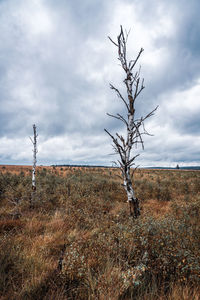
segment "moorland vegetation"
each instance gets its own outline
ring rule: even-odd
[[[54,167],[37,167],[37,189],[34,205],[30,207],[31,191],[31,167],[15,167],[1,166],[0,185],[0,299],[61,299],[149,299],[199,299],[200,284],[200,171],[164,170],[136,170],[133,184],[141,205],[141,216],[135,220],[130,216],[125,192],[118,177],[118,169]]]

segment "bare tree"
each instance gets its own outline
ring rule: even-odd
[[[37,148],[37,139],[38,135],[36,131],[36,126],[37,125],[33,124],[33,140],[30,136],[30,139],[33,145],[33,159],[32,176],[32,189],[31,204],[33,204],[35,198],[36,184],[36,165],[37,161],[36,156],[38,151]]]
[[[139,202],[135,195],[134,189],[132,184],[132,180],[130,171],[132,166],[135,165],[135,160],[140,154],[132,155],[132,150],[133,146],[138,146],[136,145],[140,144],[144,150],[143,135],[150,135],[145,129],[144,125],[144,121],[153,115],[157,108],[157,107],[152,111],[145,116],[136,119],[135,114],[135,104],[136,100],[141,93],[144,88],[144,79],[141,80],[140,73],[140,69],[134,72],[134,69],[143,51],[142,47],[134,60],[127,61],[127,47],[128,33],[124,32],[122,25],[121,30],[116,42],[109,37],[109,40],[117,47],[118,55],[118,59],[120,62],[120,64],[125,73],[125,77],[124,82],[126,90],[127,96],[125,97],[120,93],[119,89],[110,84],[110,88],[115,91],[118,97],[124,104],[127,112],[127,118],[118,113],[116,115],[108,114],[107,115],[116,119],[120,120],[125,125],[126,129],[126,138],[117,133],[115,138],[108,130],[104,129],[111,138],[113,142],[113,146],[115,153],[119,155],[120,159],[115,162],[121,171],[122,178],[124,183],[123,185],[125,189],[130,207],[130,214],[136,218],[140,215],[140,211]]]

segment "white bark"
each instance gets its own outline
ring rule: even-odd
[[[32,142],[33,146],[33,158],[32,175],[32,190],[35,191],[36,189],[36,165],[37,161],[36,156],[38,151],[37,150],[37,135],[38,137],[36,130],[36,126],[34,123],[33,128],[33,138],[34,139],[30,138]]]
[[[143,50],[142,47],[135,60],[127,61],[126,52],[126,46],[128,35],[125,36],[121,25],[121,31],[117,39],[117,42],[115,42],[110,38],[111,42],[118,48],[118,58],[121,64],[122,69],[125,71],[126,76],[124,81],[126,88],[127,95],[127,99],[124,98],[118,89],[111,85],[110,86],[117,94],[117,95],[123,102],[126,108],[127,112],[128,120],[119,114],[115,115],[108,114],[108,115],[121,121],[124,123],[127,129],[127,135],[126,140],[118,134],[116,134],[117,138],[116,138],[105,129],[105,131],[109,134],[113,141],[115,152],[121,157],[118,161],[121,171],[124,183],[124,187],[127,195],[127,199],[130,205],[130,209],[131,213],[136,217],[140,216],[139,203],[137,198],[136,198],[131,179],[130,169],[133,164],[134,166],[134,160],[140,154],[131,157],[131,153],[133,145],[137,145],[140,142],[143,148],[143,142],[142,135],[147,133],[144,128],[144,123],[145,119],[153,115],[153,114],[157,108],[144,117],[142,117],[135,121],[135,103],[136,99],[144,88],[144,80],[140,81],[140,69],[133,75],[133,70]],[[143,129],[142,132],[140,130],[141,124]]]

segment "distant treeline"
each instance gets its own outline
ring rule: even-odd
[[[185,167],[178,167],[180,168],[174,167],[148,167],[145,169],[167,169],[178,170],[176,169],[185,170],[200,170],[200,166],[189,166]]]
[[[88,168],[117,168],[114,166],[106,166],[90,165],[84,165],[68,164],[61,164],[57,165],[57,164],[55,165],[50,165],[53,167],[79,167],[83,168],[81,167]]]
[[[51,167],[78,167],[83,168],[81,167],[86,168],[118,168],[115,166],[107,166],[91,165],[87,165],[71,164],[57,164],[55,165],[51,165]],[[186,167],[182,166],[184,167],[180,167],[177,169],[184,170],[200,170],[200,166],[184,166]],[[145,167],[141,169],[168,169],[175,170],[178,168],[176,167]]]

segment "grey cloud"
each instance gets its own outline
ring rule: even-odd
[[[180,156],[182,160],[198,160],[198,145],[192,145],[193,136],[199,136],[199,124],[198,109],[187,116],[187,108],[173,112],[173,108],[166,110],[165,103],[173,101],[177,103],[176,108],[180,106],[181,100],[173,96],[176,91],[186,91],[196,85],[196,81],[200,77],[199,40],[198,36],[200,24],[198,13],[200,6],[199,1],[174,1],[173,3],[147,0],[137,1],[83,1],[79,0],[71,1],[62,0],[58,2],[43,0],[35,2],[22,1],[5,1],[0,3],[0,37],[2,42],[0,48],[0,101],[1,105],[0,114],[0,138],[7,137],[12,145],[11,140],[17,136],[23,141],[32,133],[32,124],[36,122],[41,140],[41,162],[50,162],[55,159],[55,153],[58,161],[66,161],[109,162],[113,158],[105,156],[113,150],[109,145],[110,140],[103,131],[104,127],[114,133],[123,129],[120,123],[106,116],[106,112],[113,113],[119,112],[124,114],[124,109],[114,93],[109,90],[108,82],[118,85],[123,75],[117,65],[116,53],[107,39],[115,13],[114,9],[118,4],[128,3],[133,6],[136,11],[137,18],[133,20],[133,28],[129,39],[134,41],[134,22],[140,23],[146,31],[156,28],[156,22],[161,20],[164,15],[174,24],[174,34],[162,31],[157,35],[152,34],[151,51],[158,49],[159,63],[154,65],[142,62],[142,70],[146,83],[146,88],[137,103],[138,114],[146,114],[159,103],[160,109],[153,118],[158,121],[151,121],[161,125],[156,127],[155,137],[147,140],[147,146],[145,151],[141,153],[140,161],[149,160],[149,163],[178,159],[173,153],[179,149],[184,149]],[[185,141],[177,143],[176,138],[168,145],[166,141],[166,135],[173,135],[174,130],[178,136],[190,135],[189,147],[184,146]],[[63,151],[65,137],[72,139],[79,137],[80,143],[72,142],[73,150],[66,148],[66,157]],[[16,153],[0,154],[3,160],[14,160]],[[170,124],[171,128],[165,132],[163,128],[165,123]],[[99,148],[107,143],[109,147],[99,152]],[[55,137],[58,144],[57,149],[52,146]],[[39,24],[33,22],[31,12]],[[24,159],[28,160],[29,154],[25,154]],[[30,147],[24,146],[28,153]],[[18,159],[23,161],[23,154]],[[194,99],[190,98],[191,106]],[[162,54],[167,54],[163,59]],[[155,131],[153,126],[150,131]],[[188,153],[192,154],[192,159]]]
[[[167,1],[153,1],[146,0],[142,1],[137,1],[138,9],[138,19],[151,29],[152,25],[158,23],[158,26],[162,26],[158,22],[160,17],[164,16],[173,22],[172,34],[163,31],[163,35],[156,37],[153,42],[156,49],[165,48],[169,56],[166,62],[165,57],[161,58],[162,65],[147,70],[145,76],[146,81],[150,88],[149,92],[150,96],[149,98],[147,94],[147,102],[152,102],[153,98],[171,90],[187,88],[193,85],[197,77],[200,76],[200,44],[199,40],[200,22],[199,16],[200,4],[198,0],[190,1],[175,1],[171,2]]]

